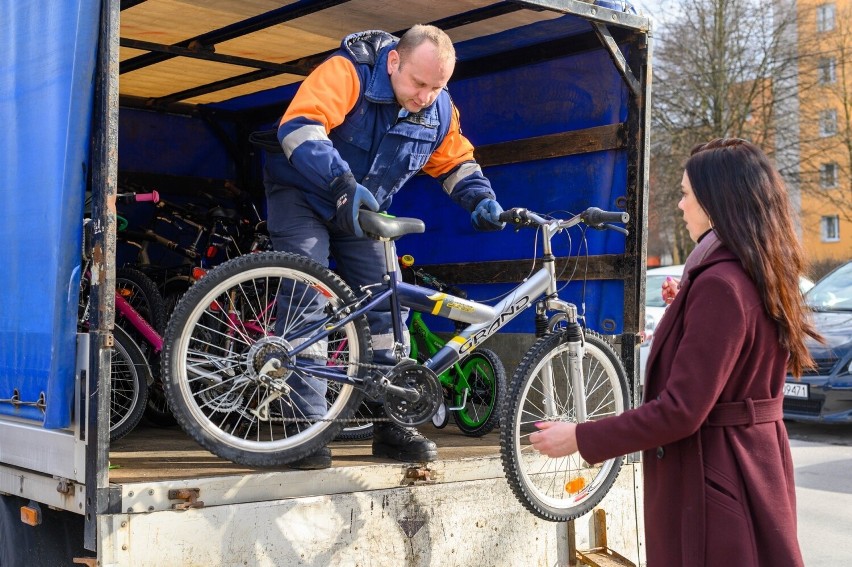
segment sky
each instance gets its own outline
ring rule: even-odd
[[[662,13],[661,4],[663,0],[629,0],[638,13],[650,17],[657,22],[661,21]]]

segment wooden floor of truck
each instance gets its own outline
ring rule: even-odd
[[[177,426],[167,428],[150,426],[143,423],[124,438],[112,443],[110,451],[110,483],[130,483],[157,480],[182,479],[247,474],[255,472],[288,471],[288,467],[258,469],[236,464],[218,457],[204,449],[189,437]],[[489,434],[480,438],[467,436],[451,424],[440,430],[430,425],[421,426],[418,430],[438,445],[439,459],[444,461],[472,457],[494,457],[499,455],[499,430],[495,430]],[[399,462],[387,459],[372,457],[371,452],[371,439],[356,441],[338,441],[331,444],[334,467],[360,466]]]

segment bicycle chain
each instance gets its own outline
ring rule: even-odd
[[[385,423],[394,421],[388,417],[362,418],[319,418],[313,419],[295,418],[275,417],[268,420],[277,423],[302,423],[309,424],[319,422],[338,422],[354,424],[368,424],[380,422]],[[339,365],[352,365],[373,370],[383,371],[393,367],[387,365],[382,365],[369,363],[351,362],[347,362]],[[327,363],[333,359],[327,358],[321,358],[312,356],[310,360],[321,361]],[[340,362],[335,360],[335,363]]]

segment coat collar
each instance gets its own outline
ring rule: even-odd
[[[686,301],[691,284],[701,273],[713,266],[727,262],[739,262],[738,257],[722,243],[718,248],[712,251],[695,265],[691,267],[682,280],[680,290],[672,303],[666,310],[656,329],[646,365],[646,373],[651,370],[663,346],[672,334],[672,330],[682,328],[674,323],[678,319]],[[645,382],[648,383],[647,376]]]
[[[387,70],[387,61],[389,51],[394,48],[396,44],[385,46],[378,55],[368,84],[365,90],[364,96],[371,102],[378,103],[396,103],[396,100]]]

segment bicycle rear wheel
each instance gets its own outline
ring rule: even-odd
[[[464,404],[463,409],[451,411],[455,423],[466,436],[481,437],[491,432],[499,421],[501,407],[506,391],[506,373],[503,365],[496,352],[481,347],[460,361],[461,376],[454,366],[450,371],[455,379],[452,388],[452,407],[458,407]]]
[[[303,458],[334,439],[346,419],[352,417],[364,394],[347,383],[325,389],[326,380],[315,375],[318,371],[338,371],[341,376],[364,377],[372,357],[368,324],[364,316],[351,320],[328,337],[313,344],[294,358],[288,352],[309,340],[322,335],[325,326],[344,316],[344,308],[356,299],[346,284],[330,271],[305,257],[279,252],[263,252],[232,259],[211,270],[185,294],[177,306],[165,332],[163,367],[168,403],[182,428],[201,445],[223,458],[250,466],[278,466]],[[321,416],[307,415],[299,391],[326,397],[326,410]],[[281,361],[281,369],[271,370],[267,364],[273,359]]]
[[[567,333],[560,332],[541,337],[525,355],[514,376],[503,414],[504,422],[501,434],[501,456],[504,470],[512,490],[524,506],[537,516],[549,521],[564,521],[576,518],[588,512],[601,501],[612,486],[623,463],[623,456],[598,464],[586,463],[577,452],[569,457],[549,458],[537,452],[528,441],[529,435],[537,430],[534,424],[540,421],[556,421],[577,422],[574,390],[568,375],[569,362]],[[629,396],[624,369],[612,348],[599,334],[586,331],[584,355],[582,363],[587,419],[594,420],[622,413],[629,405]]]
[[[117,326],[113,329],[113,338],[114,342],[110,357],[111,361],[110,402],[110,441],[121,439],[136,427],[141,419],[146,405],[150,375],[150,368],[141,350],[129,335],[121,327]]]

